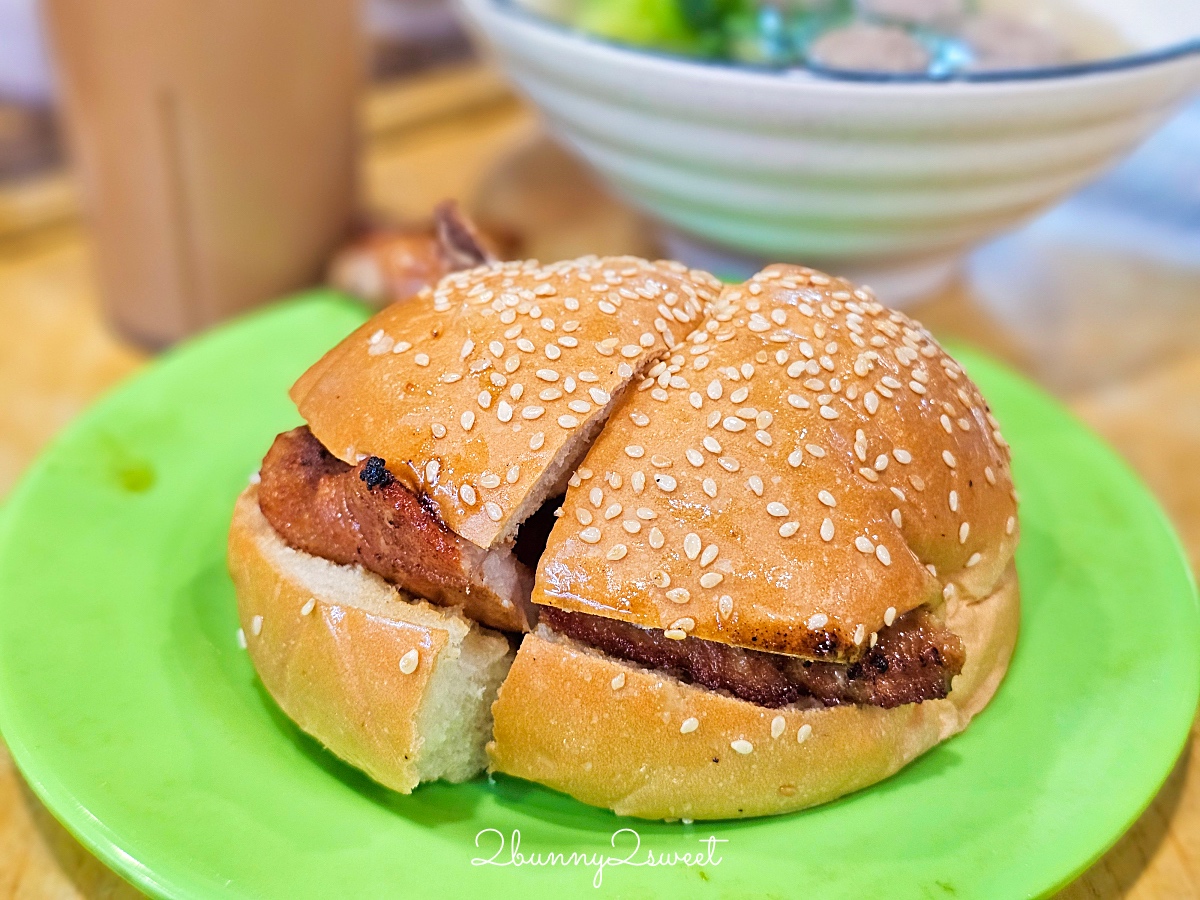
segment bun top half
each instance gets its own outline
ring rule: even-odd
[[[484,549],[512,540],[520,523],[562,488],[615,401],[698,323],[703,309],[715,301],[722,286],[711,276],[674,263],[651,263],[637,258],[586,258],[544,266],[532,261],[488,265],[448,275],[412,299],[387,307],[328,353],[296,382],[290,394],[316,438],[333,454],[352,464],[369,455],[383,458],[394,476],[436,505],[441,518],[450,529]]]
[[[984,400],[962,368],[915,322],[880,305],[869,292],[810,269],[776,264],[741,285],[727,287],[698,328],[661,360],[622,399],[575,475],[538,571],[533,601],[664,630],[669,637],[693,636],[729,644],[815,659],[854,660],[870,646],[874,634],[910,609],[956,595],[964,600],[990,595],[1009,563],[1018,539],[1008,449]]]

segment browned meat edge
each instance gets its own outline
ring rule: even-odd
[[[667,672],[685,681],[728,693],[757,705],[774,708],[788,705],[831,706],[857,704],[887,708],[946,697],[953,677],[961,671],[966,656],[960,638],[937,623],[925,609],[914,610],[880,631],[877,644],[853,664],[808,661],[689,637],[683,640],[666,639],[662,631],[646,629],[623,621],[541,606],[540,621],[557,632],[620,659]]]
[[[532,585],[532,572],[507,550],[484,551],[451,531],[441,520],[435,505],[427,498],[417,496],[392,476],[383,460],[374,456],[353,467],[331,455],[304,425],[278,436],[264,459],[260,474],[259,503],[264,516],[290,546],[341,564],[359,564],[404,589],[440,605],[461,607],[467,616],[486,625],[508,631],[528,631],[534,618],[528,598]],[[486,582],[482,570],[489,553],[493,555]]]

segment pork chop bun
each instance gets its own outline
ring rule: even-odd
[[[550,265],[502,263],[448,276],[415,299],[383,311],[304,374],[291,393],[307,426],[279,437],[235,514],[229,557],[251,659],[283,710],[333,751],[399,791],[431,778],[465,779],[483,767],[537,782],[626,816],[698,819],[773,814],[821,803],[884,778],[965,726],[990,699],[1005,672],[1017,634],[1018,594],[1012,560],[1018,534],[1007,447],[975,385],[919,325],[877,303],[870,292],[806,268],[773,265],[740,286],[674,264],[595,258]]]
[[[331,350],[296,382],[290,394],[306,424],[275,439],[257,478],[236,506],[229,543],[229,558],[247,650],[265,686],[288,716],[335,753],[393,789],[408,792],[421,780],[468,778],[484,769],[495,693],[513,657],[512,645],[537,622],[531,599],[534,569],[568,480],[621,397],[691,331],[722,288],[712,276],[672,263],[593,257],[546,266],[531,262],[494,263],[447,275],[418,294],[383,310]]]

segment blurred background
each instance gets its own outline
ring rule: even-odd
[[[574,131],[561,96],[595,84],[630,108],[661,103],[719,105],[722,82],[672,96],[668,85],[622,84],[620,50],[605,45],[580,62],[579,74],[544,88],[535,73],[576,52],[565,30],[491,18],[494,0],[469,0],[472,26],[442,0],[313,0],[312,4],[55,0],[0,0],[0,501],[44,443],[106,388],[147,364],[161,348],[232,315],[329,277],[335,257],[386,268],[391,250],[429,236],[431,211],[442,199],[456,199],[502,256],[552,260],[585,254],[706,252],[723,275],[746,262],[746,246],[715,247],[665,220],[633,177]],[[1196,566],[1200,555],[1200,340],[1200,112],[1195,68],[1172,76],[1170,95],[1117,139],[1099,127],[1079,138],[1106,152],[1064,199],[1024,206],[1012,224],[973,240],[932,278],[893,297],[940,336],[968,341],[992,352],[1051,391],[1123,453],[1168,509]],[[1161,794],[1131,833],[1063,895],[1069,897],[1200,898],[1200,761],[1195,739]],[[78,846],[29,793],[4,756],[0,772],[0,897],[125,897],[134,893]],[[736,159],[750,169],[780,148],[733,117],[735,135],[749,134]],[[980,140],[997,147],[1035,128],[1018,110]],[[832,122],[840,109],[824,83],[796,78]],[[867,173],[849,181],[868,201],[889,191]],[[381,302],[368,275],[342,283]],[[1070,113],[1051,107],[1037,112],[1050,125],[1070,121]],[[1189,2],[1156,5],[1196,18],[1200,4]],[[1143,101],[1130,89],[1123,115],[1135,118]],[[124,46],[119,67],[96,48]],[[1123,5],[1136,35],[1141,4]],[[768,101],[737,92],[747,110]],[[696,79],[717,78],[698,63]],[[950,175],[932,180],[954,189]]]

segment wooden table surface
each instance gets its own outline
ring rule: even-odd
[[[459,197],[487,226],[507,234],[521,255],[550,260],[593,252],[655,254],[654,232],[648,224],[606,194],[587,173],[545,138],[534,116],[485,72],[466,69],[374,94],[363,117],[369,138],[363,164],[364,203],[399,217],[421,217],[441,197]],[[1200,468],[1193,463],[1200,446],[1200,333],[1181,335],[1178,317],[1167,311],[1155,320],[1152,297],[1136,297],[1139,321],[1155,323],[1161,334],[1140,335],[1145,352],[1122,355],[1119,367],[1093,365],[1123,341],[1132,300],[1118,308],[1069,311],[1029,331],[986,308],[966,283],[960,282],[912,310],[936,332],[968,339],[1039,380],[1123,454],[1161,500],[1181,534],[1194,567],[1200,559]],[[74,198],[62,177],[0,193],[0,499],[47,440],[107,387],[146,364],[147,354],[120,341],[101,321],[86,235],[74,218]],[[1085,898],[1200,899],[1200,742],[1193,724],[1192,738],[1161,792],[1131,830],[1104,857],[1059,896],[1073,900]],[[138,894],[86,852],[34,798],[0,748],[0,898],[126,898]],[[1191,298],[1200,301],[1200,282]]]

